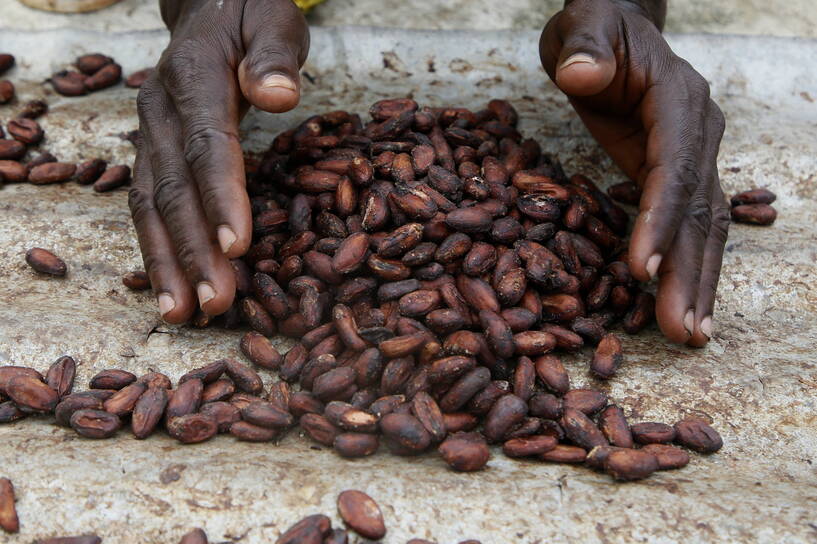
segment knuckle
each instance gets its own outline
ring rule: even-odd
[[[196,39],[184,39],[163,55],[157,67],[159,78],[166,84],[175,88],[185,88],[186,85],[195,84],[198,71],[203,53],[202,46]]]
[[[157,208],[163,217],[167,217],[169,212],[173,206],[177,205],[180,196],[184,194],[184,186],[185,182],[180,174],[172,170],[164,169],[163,173],[154,179],[153,198]]]
[[[159,86],[155,81],[146,81],[139,90],[136,101],[137,107],[137,111],[141,114],[150,110],[156,103],[157,96],[160,91]]]
[[[153,196],[144,190],[142,187],[134,186],[128,191],[128,205],[135,223],[140,223],[141,219],[147,212],[153,208]]]
[[[698,191],[695,196],[691,199],[685,215],[689,226],[693,231],[701,240],[705,240],[710,228],[712,217],[712,210],[710,202]]]
[[[189,132],[184,143],[184,154],[186,162],[194,167],[200,166],[202,162],[208,158],[212,149],[227,147],[231,140],[238,140],[238,136],[231,132],[215,128],[212,124],[205,122],[200,123],[194,123]]]
[[[726,124],[725,116],[719,106],[714,101],[710,100],[710,117],[711,129],[714,135],[716,135],[718,140],[720,140],[725,132]]]

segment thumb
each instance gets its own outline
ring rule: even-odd
[[[241,92],[250,103],[260,109],[275,113],[291,110],[298,104],[300,97],[300,84],[299,69],[305,61],[309,47],[309,31],[302,13],[291,0],[247,0],[244,11],[242,26],[242,36],[247,53],[237,69]]]
[[[614,8],[611,2],[604,1],[574,0],[560,15],[555,25],[555,32],[561,43],[561,47],[556,65],[555,81],[562,91],[571,96],[590,96],[600,93],[609,86],[616,74],[616,60],[613,49],[617,39],[620,14]]]

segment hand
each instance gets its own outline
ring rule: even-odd
[[[712,335],[712,314],[729,222],[729,209],[720,186],[716,160],[725,124],[723,113],[710,98],[707,81],[685,61],[674,54],[647,13],[632,2],[605,0],[575,0],[550,20],[541,36],[540,53],[544,67],[553,81],[564,92],[590,132],[624,172],[644,189],[629,248],[630,268],[634,277],[644,282],[659,276],[656,307],[658,325],[669,340],[702,347]]]
[[[185,322],[193,315],[197,304],[210,316],[225,312],[233,302],[236,280],[228,260],[244,254],[251,243],[252,230],[250,202],[245,189],[245,176],[237,124],[251,105],[270,112],[288,111],[297,105],[300,96],[299,69],[308,53],[309,35],[305,20],[291,0],[175,0],[161,6],[171,31],[171,40],[151,78],[142,85],[137,104],[141,130],[129,203],[146,267],[164,320],[173,323]]]

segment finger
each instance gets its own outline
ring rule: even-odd
[[[712,338],[714,305],[720,274],[725,244],[727,239],[730,222],[729,206],[721,189],[717,168],[717,156],[725,125],[724,116],[716,104],[710,100],[709,125],[705,150],[707,167],[712,180],[711,193],[712,219],[704,251],[695,309],[695,329],[687,344],[697,347],[702,347]]]
[[[705,245],[710,228],[710,183],[701,183],[689,203],[670,249],[663,260],[659,272],[659,283],[656,298],[656,318],[663,333],[672,342],[683,343],[688,341],[694,331],[695,302],[698,292]]]
[[[180,264],[189,282],[194,285],[201,309],[209,315],[217,315],[227,310],[232,303],[235,292],[235,278],[227,259],[222,253],[206,220],[196,188],[192,180],[190,171],[182,155],[181,127],[175,109],[162,89],[149,96],[150,102],[140,91],[139,102],[139,115],[145,138],[149,141],[150,163],[153,175],[153,199],[171,238]]]
[[[142,254],[145,269],[149,276],[162,318],[170,323],[182,323],[190,319],[196,307],[196,296],[185,276],[175,255],[173,243],[154,204],[152,174],[147,151],[141,143],[134,166],[134,183],[129,192],[128,201]]]
[[[242,151],[238,134],[240,96],[235,76],[227,60],[219,57],[220,53],[190,46],[172,51],[160,62],[159,69],[162,82],[178,113],[183,139],[183,153],[195,181],[207,221],[217,238],[222,252],[230,259],[245,254],[251,242],[252,232],[251,209],[247,193]]]
[[[648,137],[645,161],[643,168],[643,191],[630,245],[630,265],[633,275],[643,282],[655,276],[674,239],[692,198],[702,181],[701,168],[708,86],[701,76],[689,68],[689,73],[678,73],[673,77],[652,86],[642,100],[641,114]]]
[[[591,0],[575,0],[549,22],[540,40],[540,51],[543,63],[551,76],[562,91],[571,96],[590,96],[600,93],[609,86],[615,76],[617,64],[614,53],[614,48],[619,40],[619,32],[620,14],[610,2],[599,2]]]
[[[306,59],[309,47],[309,31],[302,13],[290,0],[247,0],[242,27],[242,36],[246,49],[246,55],[239,65],[238,76],[241,90],[248,101],[258,108],[271,112],[282,112],[290,110],[298,104],[300,97],[300,86],[299,69]]]

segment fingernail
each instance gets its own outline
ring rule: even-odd
[[[691,335],[694,327],[694,311],[689,309],[684,318],[683,323],[684,327],[689,335]]]
[[[199,300],[201,306],[202,306],[211,300],[216,297],[216,292],[210,284],[205,282],[202,282],[197,285],[197,293]]]
[[[575,53],[565,60],[559,68],[559,70],[566,68],[574,64],[582,63],[591,64],[596,64],[595,59],[591,56],[587,54],[583,53]]]
[[[285,76],[277,74],[273,74],[275,75],[270,75],[265,78],[264,79],[261,86],[264,88],[285,88],[291,90],[296,90],[296,84],[289,78]]]
[[[648,258],[646,265],[646,269],[651,279],[653,279],[656,275],[660,266],[662,259],[662,255],[658,254],[654,254]]]
[[[222,225],[217,228],[217,235],[219,243],[223,253],[227,253],[237,239],[237,237],[231,228],[227,226]]]
[[[709,338],[711,339],[712,335],[712,320],[711,316],[707,316],[701,321],[700,328],[701,332]]]
[[[175,301],[172,296],[166,293],[160,293],[157,298],[160,313],[163,317],[175,308]]]

